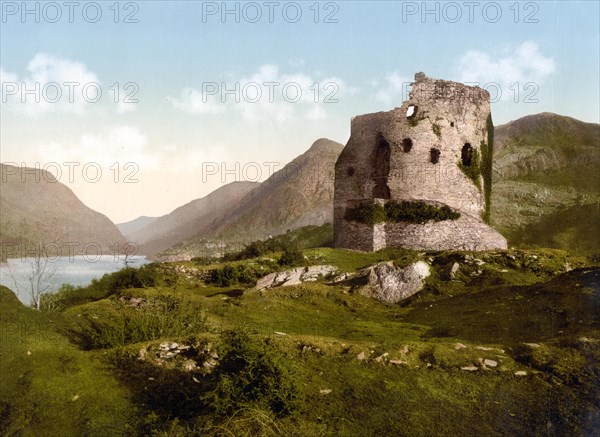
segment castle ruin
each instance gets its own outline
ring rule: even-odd
[[[478,87],[467,86],[460,83],[429,78],[422,73],[417,73],[408,100],[400,107],[390,111],[357,116],[352,119],[350,139],[336,162],[335,173],[334,218],[335,247],[367,251],[374,251],[387,247],[401,247],[419,250],[460,250],[477,251],[507,248],[507,240],[485,223],[489,220],[493,147],[493,130],[488,92]]]

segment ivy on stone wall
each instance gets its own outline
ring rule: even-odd
[[[383,207],[381,204],[372,202],[364,202],[353,208],[347,210],[345,216],[346,220],[353,221],[369,225],[385,222],[404,222],[408,223],[421,224],[432,221],[455,220],[460,218],[460,214],[449,207],[445,205],[438,207],[424,202],[412,201],[389,201]]]
[[[491,203],[492,181],[493,148],[494,144],[494,128],[491,115],[490,113],[486,121],[487,137],[487,144],[483,142],[481,144],[481,153],[482,157],[481,170],[483,177],[485,208],[483,215],[484,221],[489,224],[491,216]]]
[[[460,169],[477,187],[480,191],[482,190],[481,179],[481,157],[478,149],[474,148],[473,147],[471,161],[470,165],[465,165],[460,159],[457,164]]]

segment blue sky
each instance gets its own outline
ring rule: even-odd
[[[319,137],[347,142],[351,116],[400,107],[406,88],[418,70],[436,78],[479,83],[492,93],[492,112],[496,125],[545,110],[591,122],[599,122],[599,3],[594,1],[570,2],[479,2],[470,9],[469,2],[272,2],[272,20],[267,2],[227,2],[232,13],[222,16],[222,2],[119,2],[76,2],[70,23],[69,7],[62,2],[25,2],[30,13],[23,15],[21,2],[2,2],[0,67],[2,84],[1,161],[50,168],[88,205],[118,222],[144,215],[161,215],[232,180],[261,180],[304,151]],[[89,91],[101,90],[102,96],[94,103],[95,94],[82,96],[82,87]],[[239,85],[238,102],[233,94],[222,96],[223,88],[233,90]],[[261,174],[245,173],[255,162],[262,169]],[[70,101],[68,83],[72,83],[73,97]],[[92,173],[99,168],[102,176]]]

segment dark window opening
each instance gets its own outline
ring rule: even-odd
[[[375,187],[373,189],[373,197],[375,198],[390,199],[391,195],[389,187],[387,183],[390,170],[390,159],[391,149],[388,142],[381,133],[379,133],[376,141],[377,148],[375,153],[373,179],[375,183]]]
[[[439,162],[439,158],[441,153],[439,149],[435,148],[431,148],[430,153],[430,157],[431,163],[436,164]]]
[[[454,127],[454,122],[450,122],[450,126],[453,127]]]
[[[405,153],[408,153],[412,149],[413,143],[411,139],[409,138],[404,138],[402,142],[402,148]]]
[[[353,166],[349,166],[347,170],[347,175],[349,176],[353,176],[355,174],[355,170]]]
[[[470,166],[472,162],[473,150],[473,149],[470,143],[465,143],[463,147],[461,152],[461,156],[462,164],[465,166]]]

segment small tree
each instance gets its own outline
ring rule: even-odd
[[[48,248],[44,243],[40,243],[33,252],[31,257],[24,258],[24,262],[28,264],[26,275],[28,284],[27,289],[27,293],[31,300],[31,306],[36,309],[40,310],[41,299],[42,295],[52,286],[52,280],[56,273],[56,266],[53,266],[48,256]],[[14,273],[10,272],[16,290],[20,293],[25,292],[21,288]]]

